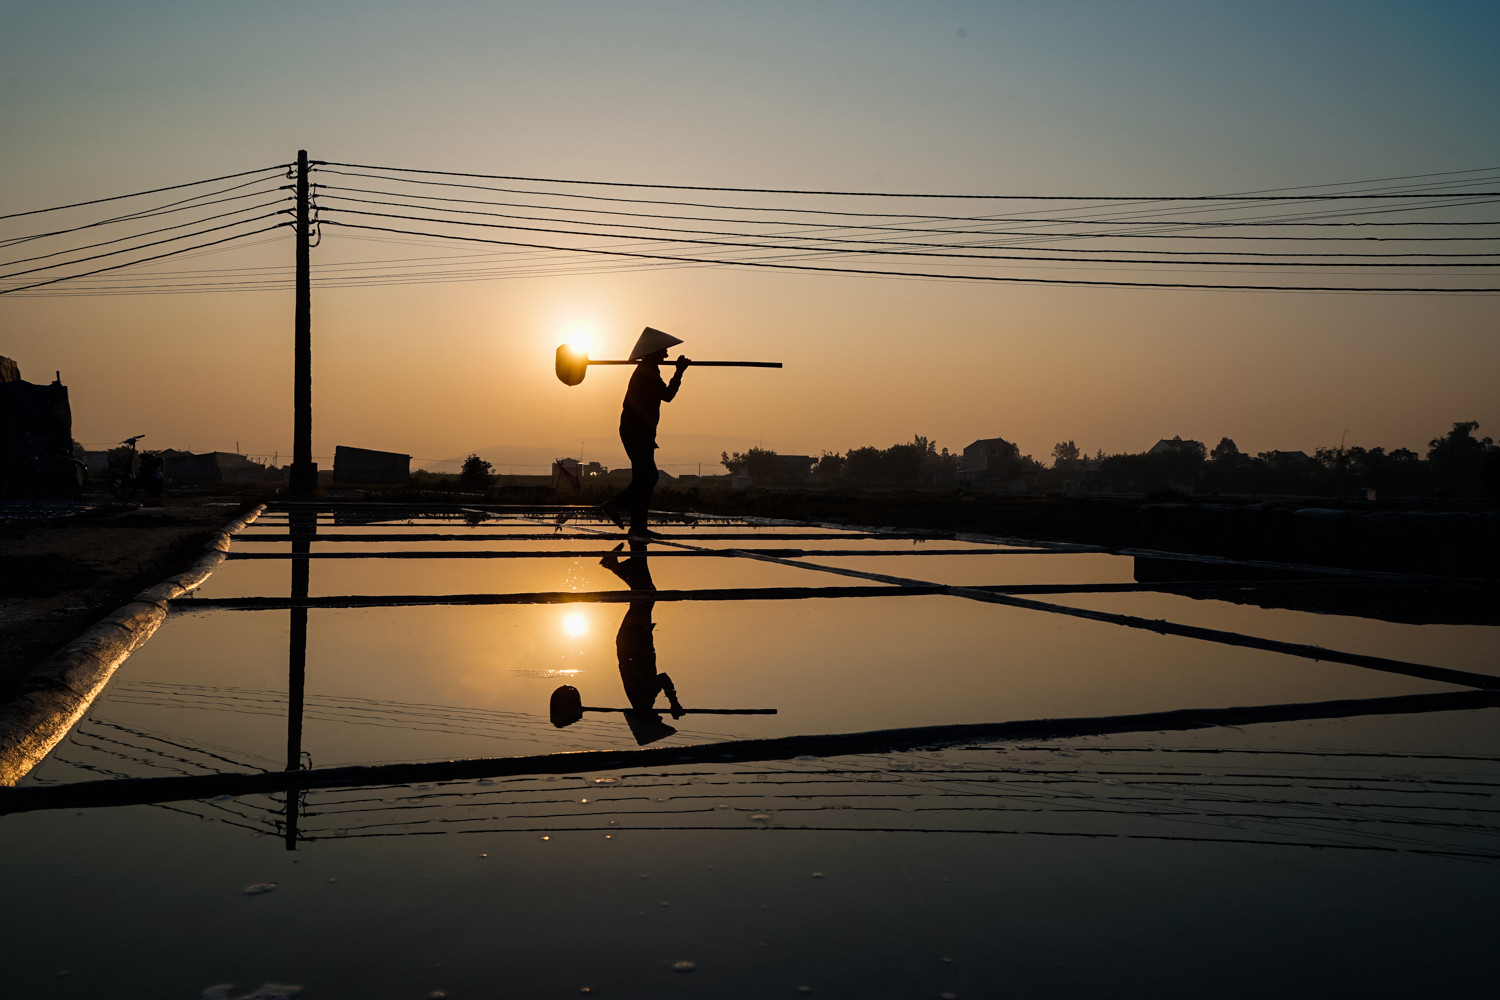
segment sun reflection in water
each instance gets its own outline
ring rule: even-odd
[[[582,612],[574,611],[565,615],[562,621],[563,630],[568,636],[576,638],[585,635],[588,630],[588,620]]]

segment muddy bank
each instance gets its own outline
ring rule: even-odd
[[[254,505],[249,500],[195,499],[154,500],[151,505],[103,504],[70,517],[18,520],[0,523],[0,703],[14,693],[20,677],[105,615],[130,601],[139,591],[187,568],[198,556],[206,540],[228,522]]]

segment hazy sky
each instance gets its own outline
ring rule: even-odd
[[[316,159],[492,174],[754,187],[980,193],[1217,194],[1500,167],[1500,4],[1356,2],[548,3],[53,3],[0,3],[0,215],[288,162],[303,147]],[[922,434],[951,449],[998,434],[1040,457],[1069,437],[1086,450],[1137,451],[1175,433],[1213,443],[1226,434],[1250,451],[1348,443],[1419,448],[1459,419],[1500,437],[1500,295],[1378,295],[1043,287],[694,267],[316,290],[314,295],[314,452],[327,467],[336,443],[407,452],[428,463],[489,446],[522,465],[583,448],[585,459],[623,460],[614,433],[625,369],[597,369],[571,390],[552,378],[552,350],[578,325],[594,329],[604,355],[621,355],[647,323],[684,338],[690,357],[783,360],[783,372],[693,370],[663,418],[663,465],[675,472],[754,442],[787,453],[888,445]],[[145,446],[290,452],[292,294],[281,290],[214,294],[0,297],[0,349],[34,382],[60,371],[72,394],[77,439],[96,444],[146,432]],[[434,255],[430,247],[360,242],[329,228],[313,262]],[[214,266],[291,265],[290,233],[209,259]],[[1500,218],[1496,204],[1471,217]]]

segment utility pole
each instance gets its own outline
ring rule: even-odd
[[[310,251],[311,229],[309,190],[309,164],[306,150],[298,150],[296,189],[297,215],[295,226],[296,246],[296,274],[294,328],[294,435],[290,485],[291,496],[298,498],[312,498],[317,486],[317,467],[312,458],[311,352]]]

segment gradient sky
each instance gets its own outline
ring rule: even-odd
[[[985,193],[1216,194],[1500,166],[1500,6],[1493,3],[1260,2],[1040,3],[195,3],[0,3],[0,215],[286,162],[304,147],[317,159],[487,173],[689,184]],[[623,462],[614,433],[625,370],[598,369],[572,390],[552,378],[551,351],[579,324],[598,332],[601,356],[622,354],[647,323],[683,337],[691,357],[783,360],[783,372],[693,370],[663,418],[663,467],[679,473],[753,443],[796,454],[897,443],[920,433],[951,449],[998,434],[1042,458],[1063,438],[1092,451],[1139,451],[1174,433],[1214,443],[1227,434],[1248,452],[1347,443],[1420,449],[1459,419],[1500,437],[1500,297],[1186,291],[1042,287],[690,268],[314,292],[314,453],[327,468],[336,443],[411,453],[419,466],[480,449],[521,471],[558,453]],[[145,446],[290,453],[292,294],[268,292],[35,299],[0,295],[0,348],[35,382],[60,370],[72,393],[76,438],[92,445],[146,432]],[[291,264],[290,233],[224,262]],[[330,231],[313,264],[352,252]]]

